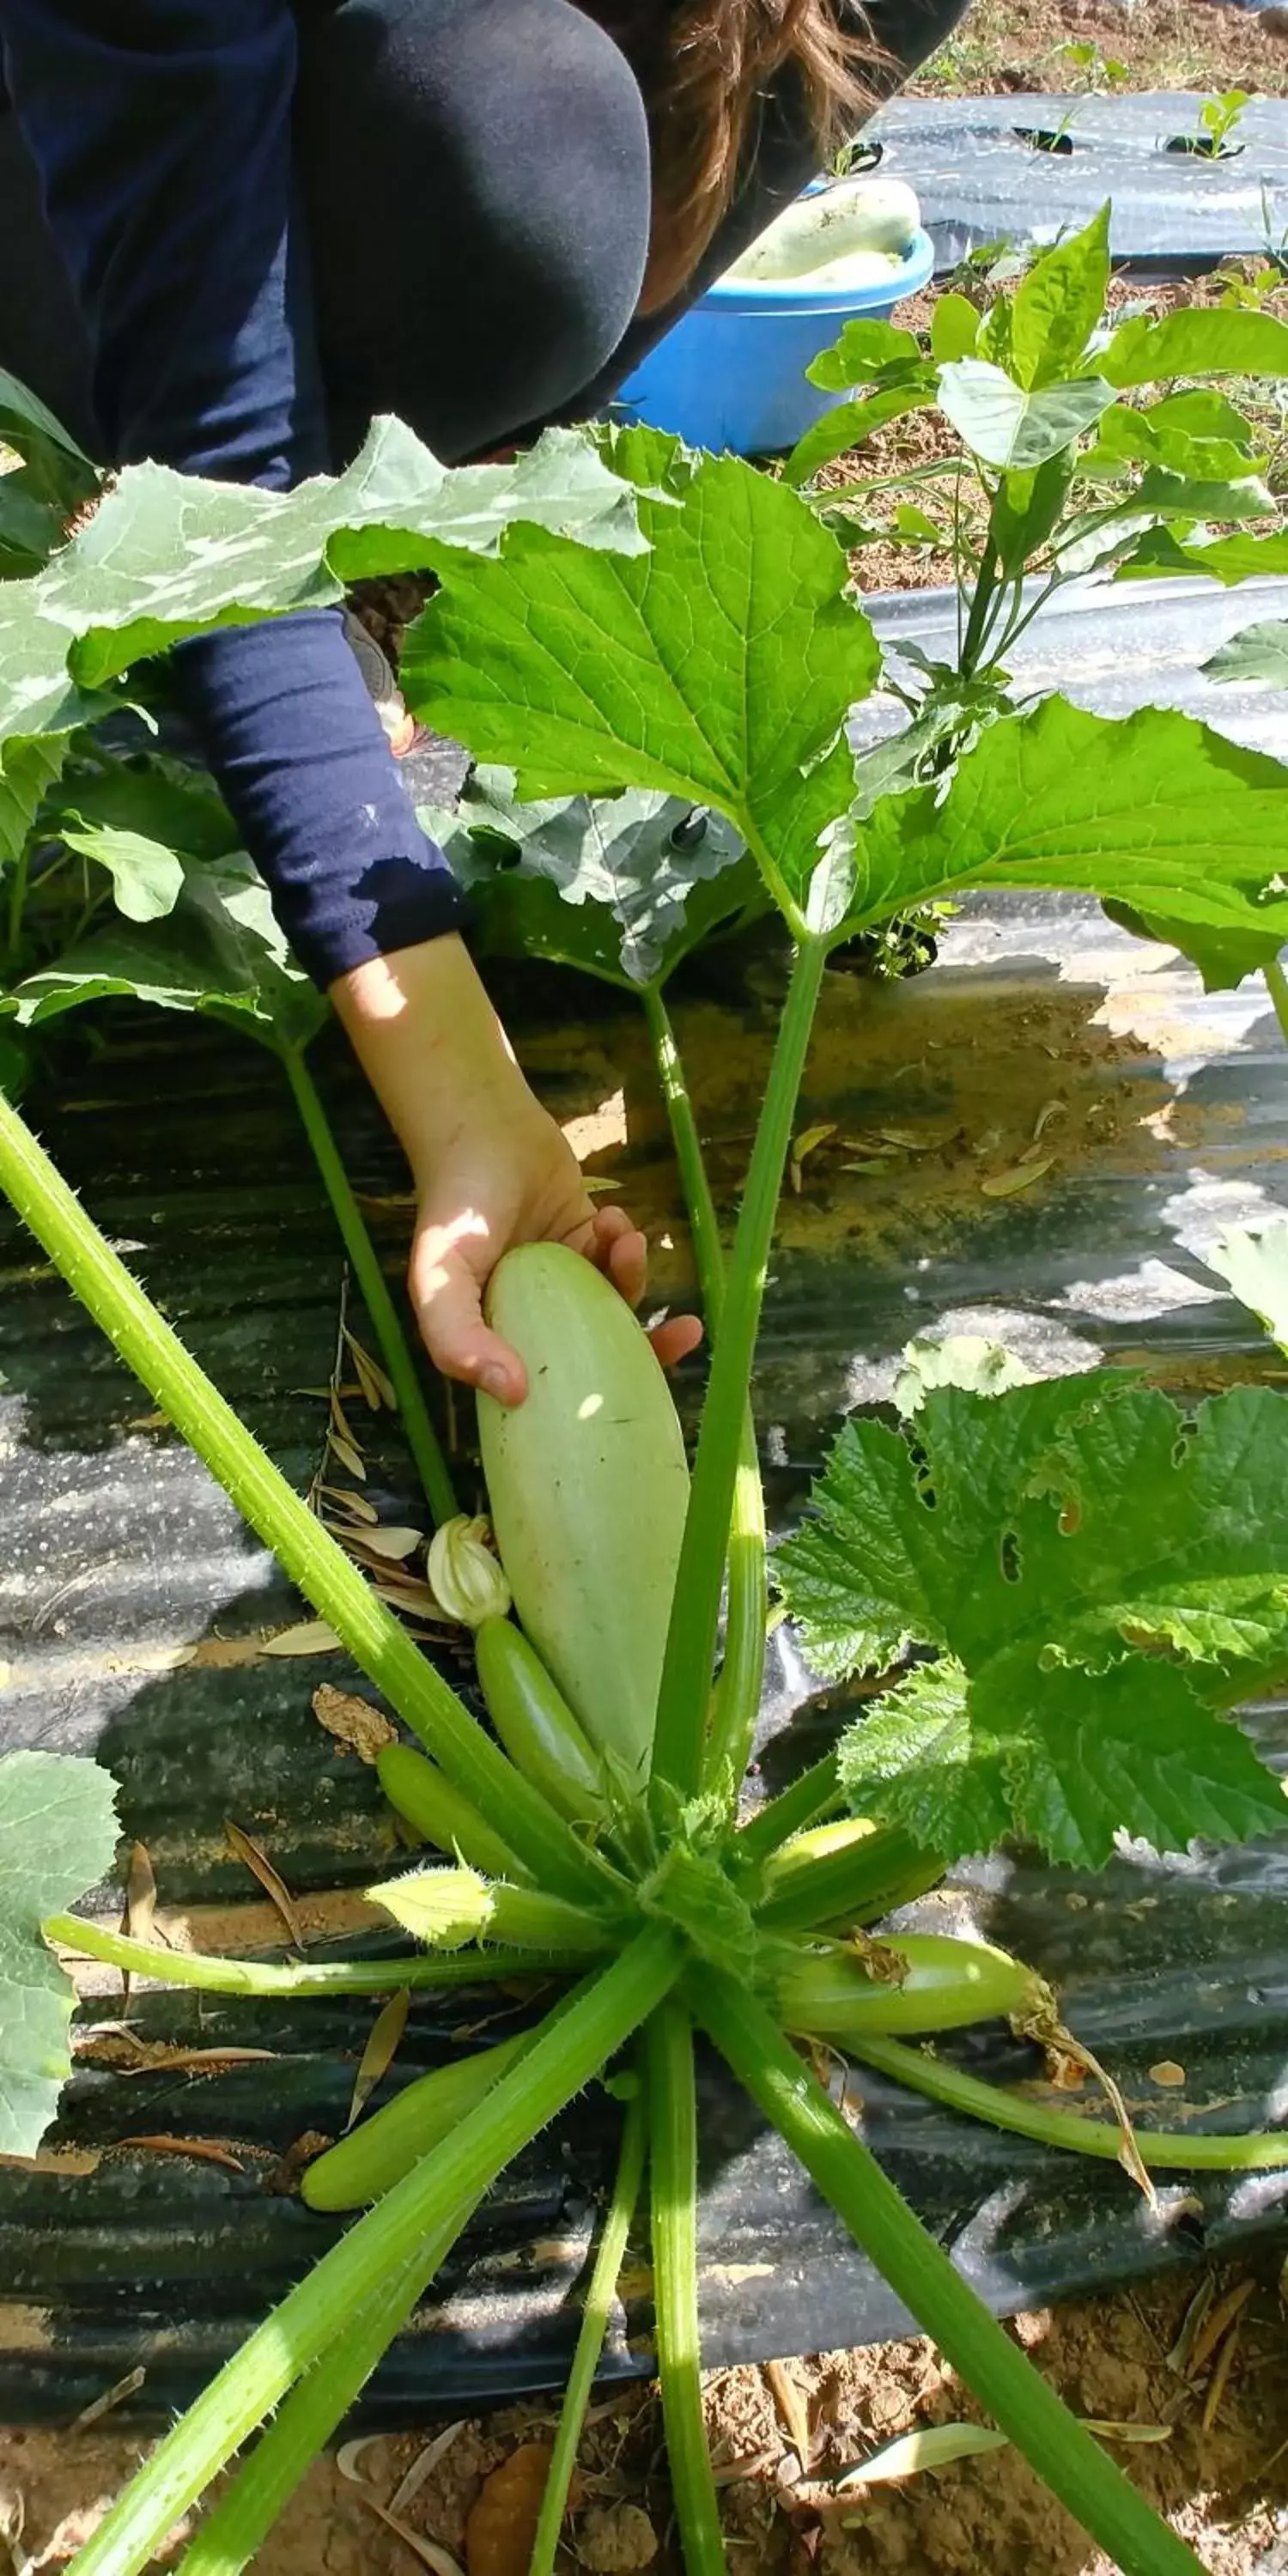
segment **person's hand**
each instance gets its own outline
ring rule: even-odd
[[[593,1205],[567,1140],[527,1087],[462,943],[450,935],[351,971],[332,988],[332,999],[410,1160],[419,1202],[408,1283],[423,1338],[438,1368],[513,1405],[527,1392],[520,1358],[483,1320],[482,1297],[491,1271],[511,1245],[533,1241],[560,1241],[595,1262],[633,1307],[641,1302],[647,1283],[645,1239],[621,1208]],[[694,1349],[702,1331],[695,1317],[676,1317],[655,1329],[654,1346],[666,1366]]]

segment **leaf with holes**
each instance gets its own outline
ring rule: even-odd
[[[108,1774],[88,1760],[26,1750],[0,1759],[0,2155],[33,2155],[54,2112],[59,2092],[71,2068],[67,2037],[73,2003],[72,1987],[42,1938],[41,1923],[84,1895],[111,1865],[117,1838],[113,1782]]]
[[[1288,1655],[1288,1399],[1263,1389],[1238,1389],[1185,1415],[1165,1397],[1108,1370],[984,1395],[957,1387],[933,1388],[901,1433],[873,1421],[847,1425],[812,1498],[813,1516],[777,1554],[778,1585],[812,1661],[824,1676],[883,1669],[914,1646],[937,1649],[940,1661],[909,1676],[845,1736],[842,1769],[855,1810],[882,1813],[939,1851],[974,1851],[1009,1831],[1038,1842],[1057,1862],[1100,1867],[1120,1830],[1173,1850],[1198,1836],[1231,1841],[1284,1825],[1283,1792],[1240,1730],[1206,1703],[1229,1694],[1230,1678]]]
[[[555,956],[636,988],[663,977],[718,920],[740,915],[754,901],[760,881],[739,837],[725,817],[654,791],[628,790],[613,798],[578,797],[525,803],[515,798],[513,770],[484,767],[474,772],[455,815],[429,810],[420,819],[443,848],[455,875],[471,890],[484,945]],[[580,916],[575,925],[565,917],[565,908]],[[707,899],[692,904],[700,887]]]

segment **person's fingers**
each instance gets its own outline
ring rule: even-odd
[[[703,1327],[697,1316],[680,1315],[667,1319],[653,1328],[649,1336],[653,1349],[663,1368],[672,1369],[697,1348],[703,1338]]]
[[[458,1222],[453,1228],[425,1226],[415,1242],[409,1272],[409,1288],[422,1338],[435,1365],[447,1376],[477,1387],[509,1406],[520,1404],[527,1392],[526,1373],[518,1353],[485,1323],[482,1313],[483,1280],[476,1265],[486,1239],[485,1230]]]

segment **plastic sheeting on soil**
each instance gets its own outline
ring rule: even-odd
[[[1220,158],[1189,147],[1202,141],[1200,94],[1149,92],[1114,97],[1017,93],[994,97],[896,99],[871,122],[863,139],[879,144],[881,174],[904,179],[916,190],[942,275],[974,249],[1004,240],[1041,246],[1083,225],[1111,198],[1111,249],[1117,261],[1178,276],[1235,255],[1273,253],[1288,228],[1288,102],[1257,97],[1245,108]]]
[[[1260,987],[1209,999],[1169,951],[1134,944],[1083,901],[974,902],[950,930],[933,973],[898,987],[829,974],[800,1122],[901,1137],[885,1175],[851,1175],[821,1146],[785,1200],[756,1389],[776,1525],[791,1517],[841,1411],[887,1394],[898,1351],[915,1330],[988,1330],[1050,1370],[1131,1356],[1180,1390],[1283,1369],[1200,1262],[1217,1228],[1288,1200],[1288,1061]],[[16,1228],[0,1237],[1,1743],[98,1753],[119,1780],[125,1832],[148,1847],[166,1920],[202,1946],[270,1946],[281,1930],[224,1841],[230,1819],[259,1838],[300,1903],[311,1946],[356,1931],[359,1890],[395,1852],[372,1776],[310,1714],[318,1683],[365,1688],[343,1658],[264,1659],[255,1640],[299,1614],[271,1563]],[[84,2057],[38,2164],[0,2166],[0,2417],[65,2419],[141,2363],[134,2413],[155,2418],[186,2399],[335,2231],[289,2195],[281,2162],[304,2135],[341,2126],[373,2010],[135,1994],[97,1971],[81,2012]],[[336,1334],[341,1265],[270,1065],[207,1029],[122,1014],[103,1048],[56,1062],[39,1123],[96,1214],[297,1485],[315,1469]],[[1012,1860],[983,1862],[917,1911],[921,1920],[972,1923],[1020,1950],[1061,1987],[1069,2018],[1148,2116],[1249,2128],[1275,2120],[1288,2102],[1288,1838],[1166,1865],[1142,1853],[1089,1880]],[[863,2076],[863,2125],[900,2184],[991,2303],[1003,2312],[1255,2239],[1283,2227],[1288,2175],[1167,2180],[1152,2215],[1128,2179],[955,2120]],[[615,2113],[596,2095],[564,2116],[509,2174],[372,2386],[367,2413],[384,2422],[485,2401],[557,2379],[576,2328],[571,2298],[609,2166]],[[701,2306],[708,2363],[879,2339],[901,2328],[901,2312],[743,2100],[710,2064],[702,2072]],[[571,980],[518,975],[506,1004],[539,1089],[654,1232],[660,1295],[690,1293],[686,1234],[637,1014]],[[1239,737],[1288,754],[1288,710],[1270,693],[1217,691],[1195,671],[1225,631],[1288,603],[1288,584],[1233,598],[1199,582],[1091,594],[1036,629],[1017,674],[1116,713],[1149,699],[1198,709]],[[780,967],[766,950],[708,957],[678,1008],[718,1196],[731,1215],[772,1031]],[[825,1744],[842,1711],[815,1694],[779,1632],[759,1752],[770,1787]],[[351,1164],[396,1263],[404,1182],[367,1101],[336,1056],[324,1065]],[[514,2010],[493,1992],[416,2000],[388,2087],[444,2057],[467,2026]],[[933,644],[949,603],[911,595],[876,604],[884,630]],[[1015,1165],[1041,1119],[1052,1167],[1018,1199],[990,1198],[980,1182]],[[649,2366],[643,2267],[611,2341],[616,2370]],[[414,1517],[395,1451],[372,1442],[369,1491],[388,1519]],[[954,2056],[1005,2077],[1032,2063],[996,2031],[952,2042]],[[167,2047],[273,2050],[273,2057],[194,2076],[167,2062]],[[240,2170],[129,2145],[156,2133],[226,2142]],[[1288,1708],[1264,1706],[1249,1721],[1288,1765]],[[1162,2060],[1185,2070],[1180,2091],[1149,2076]]]

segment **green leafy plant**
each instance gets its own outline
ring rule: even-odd
[[[767,1576],[764,1513],[748,1399],[760,1308],[815,1007],[828,958],[856,935],[977,886],[1085,889],[1240,973],[1288,938],[1281,868],[1288,772],[1172,713],[1105,722],[1054,698],[1014,707],[999,657],[1035,610],[1024,569],[1046,559],[1048,597],[1078,544],[1124,571],[1149,531],[1195,553],[1196,492],[1263,518],[1251,448],[1223,395],[1167,395],[1142,412],[1121,394],[1192,373],[1282,366],[1288,334],[1268,317],[1225,313],[1101,329],[1107,234],[1101,219],[984,316],[947,298],[930,359],[903,333],[843,340],[835,379],[874,403],[938,401],[956,424],[987,501],[986,536],[968,557],[959,665],[902,664],[903,736],[856,759],[847,720],[884,674],[836,532],[792,483],[637,432],[564,440],[519,490],[418,468],[421,519],[392,473],[263,512],[261,494],[198,501],[237,540],[219,597],[204,553],[148,586],[111,568],[154,547],[178,478],[121,479],[111,560],[78,539],[0,599],[0,774],[35,823],[56,779],[80,860],[129,890],[135,917],[90,928],[135,947],[122,987],[275,1026],[294,989],[235,851],[164,853],[166,837],[95,794],[93,688],[118,705],[132,660],[223,614],[272,613],[370,559],[432,561],[440,585],[403,655],[409,703],[488,764],[448,831],[460,864],[505,888],[507,931],[641,991],[690,1211],[712,1351],[643,1782],[595,1765],[592,1716],[560,1779],[549,1673],[536,1689],[547,1728],[497,1747],[237,1420],[64,1184],[12,1102],[0,1099],[0,1184],[80,1298],[425,1751],[457,1801],[443,1837],[475,1848],[376,1891],[424,1955],[316,1966],[177,1957],[57,1910],[74,1888],[42,1894],[46,1937],[160,1979],[228,1992],[337,1993],[541,1972],[575,1981],[438,2144],[398,2173],[170,2432],[76,2561],[81,2576],[130,2576],[259,2426],[268,2426],[185,2554],[187,2576],[243,2567],[505,2163],[636,2037],[618,2181],[534,2566],[550,2570],[572,2448],[647,2147],[660,2378],[681,2531],[692,2576],[724,2566],[717,2497],[703,2441],[696,2292],[693,2033],[701,2029],[988,2411],[1123,2570],[1158,2576],[1195,2564],[986,2313],[844,2119],[789,2034],[836,2036],[977,2116],[1131,2166],[1288,2162],[1284,2137],[1175,2136],[1055,2113],[937,2066],[916,2035],[1001,2010],[1054,2041],[1055,2005],[1021,1964],[968,1944],[873,1938],[868,1927],[979,1840],[1024,1831],[1059,1858],[1099,1861],[1122,1826],[1169,1849],[1277,1824],[1283,1799],[1229,1710],[1288,1661],[1286,1399],[1242,1390],[1193,1414],[1105,1372],[1041,1387],[978,1353],[909,1365],[904,1428],[853,1426],[776,1566],[786,1600],[823,1667],[907,1666],[843,1748],[743,1826],[737,1800],[760,1702]],[[732,1246],[722,1244],[663,984],[705,902],[723,922],[773,907],[792,947],[791,972]],[[219,982],[200,961],[210,890],[259,949]],[[59,1013],[80,968],[34,960],[15,1001],[29,1027]],[[454,1535],[455,1572],[482,1640],[503,1615]],[[138,963],[177,922],[189,968]],[[502,1833],[509,1866],[490,1865],[474,1827]],[[541,1354],[557,1377],[571,1331]]]

